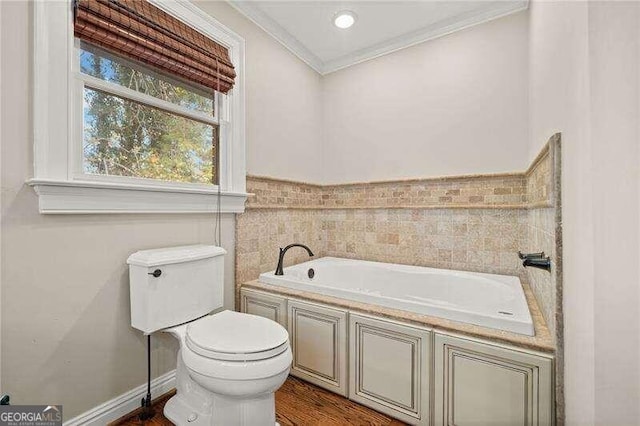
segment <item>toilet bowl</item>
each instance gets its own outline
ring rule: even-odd
[[[166,402],[164,415],[178,426],[272,426],[276,424],[274,392],[286,381],[292,360],[287,331],[278,323],[262,317],[230,311],[209,314],[224,307],[224,256],[226,252],[223,248],[209,245],[194,245],[137,251],[128,258],[130,281],[131,326],[147,334],[162,331],[170,333],[178,339],[180,346],[177,358],[176,379],[176,395]]]
[[[177,393],[165,404],[164,415],[177,425],[238,425],[273,426],[275,422],[274,392],[286,381],[292,360],[287,331],[279,324],[262,317],[230,311],[206,316],[186,324],[163,330],[175,336],[180,342],[177,373]]]

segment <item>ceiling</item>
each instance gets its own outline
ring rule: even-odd
[[[265,0],[259,1],[227,0],[238,10],[270,34],[319,73],[326,74],[375,57],[509,14],[526,9],[529,0],[424,1],[317,1],[311,0],[277,1]],[[358,17],[356,22],[350,29],[339,29],[333,25],[333,17],[341,10],[354,11]]]

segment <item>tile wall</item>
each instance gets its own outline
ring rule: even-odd
[[[316,257],[325,256],[324,243],[322,236],[322,210],[288,209],[253,209],[247,208],[246,212],[237,216],[236,225],[236,306],[239,307],[239,288],[242,283],[258,278],[260,273],[275,270],[278,260],[279,247],[284,247],[289,244],[295,242],[303,243],[312,249]],[[285,258],[285,266],[300,263],[309,259],[308,255],[305,250],[298,248],[291,248]]]
[[[385,262],[514,275],[519,273],[518,259],[515,254],[526,229],[526,211],[519,209],[449,209],[390,208],[386,209],[356,209],[328,210],[322,217],[322,228],[325,253],[331,256],[362,259]]]
[[[510,207],[519,206],[526,201],[526,182],[522,174],[498,174],[494,175],[467,176],[384,182],[362,183],[325,186],[322,196],[322,206],[329,208],[385,208],[402,207],[435,208],[452,207],[456,208],[485,206],[490,207]]]
[[[522,251],[537,252],[543,251],[551,258],[552,268],[550,272],[533,268],[526,268],[526,277],[537,299],[544,317],[551,332],[558,340],[558,334],[561,330],[557,323],[561,318],[561,234],[560,181],[560,134],[552,136],[525,174],[526,178],[528,205],[526,228],[522,242]]]

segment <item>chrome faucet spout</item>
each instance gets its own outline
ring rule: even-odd
[[[285,246],[285,248],[279,248],[279,257],[277,266],[275,271],[275,275],[284,275],[283,268],[283,264],[284,256],[289,249],[293,247],[300,247],[305,249],[310,257],[313,257],[314,255],[310,248],[305,245],[296,243]]]

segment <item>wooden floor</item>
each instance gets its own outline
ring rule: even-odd
[[[276,393],[276,410],[277,420],[281,426],[304,425],[321,425],[325,426],[342,425],[398,426],[405,424],[387,416],[337,395],[290,376],[283,386]],[[155,417],[143,422],[138,419],[139,409],[109,425],[111,426],[156,425],[169,426],[173,424],[162,415],[162,410],[166,402],[175,392],[173,391],[160,397],[154,401]]]

